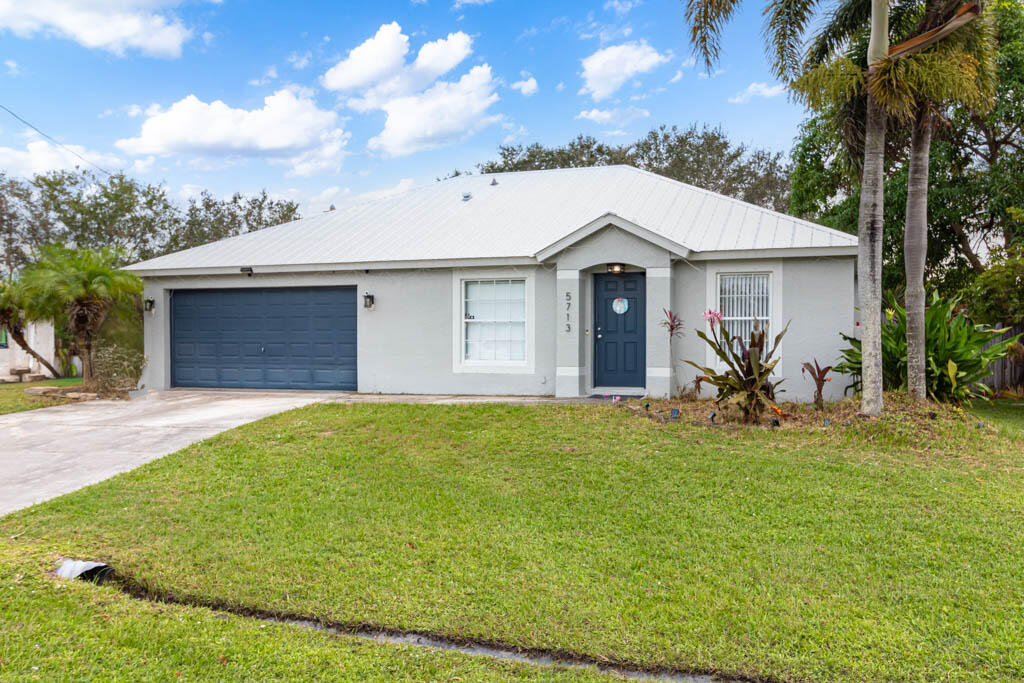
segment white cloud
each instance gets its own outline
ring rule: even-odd
[[[489,4],[493,0],[455,0],[452,9],[459,9],[465,6],[472,5],[482,5]]]
[[[696,63],[696,59],[692,56],[683,61],[680,66],[683,68],[692,68]]]
[[[20,74],[20,70],[18,65],[16,61],[12,59],[6,59],[3,63],[7,70],[8,75],[12,76],[16,76]]]
[[[391,157],[406,155],[420,150],[434,148],[466,138],[498,120],[501,116],[487,115],[488,108],[499,99],[494,91],[498,84],[487,64],[478,65],[454,82],[437,80],[472,55],[472,37],[460,31],[421,45],[413,60],[407,61],[409,38],[395,22],[380,27],[375,36],[363,42],[324,75],[322,82],[329,89],[338,91],[347,95],[346,106],[360,112],[383,110],[387,116],[384,129],[367,143],[367,148]],[[529,90],[530,86],[524,83],[523,88]]]
[[[308,90],[285,88],[265,97],[263,108],[250,110],[233,108],[219,100],[207,104],[191,94],[165,110],[150,106],[138,137],[118,140],[116,146],[127,153],[137,156],[147,155],[164,156],[178,154],[193,154],[201,157],[262,156],[273,162],[289,165],[291,175],[310,175],[320,172],[336,171],[340,166],[343,151],[350,134],[340,128],[338,112],[319,109]]]
[[[621,137],[631,135],[628,131],[620,129],[616,129],[612,130],[606,130],[601,132],[607,136]]]
[[[265,71],[262,77],[255,79],[248,80],[248,84],[252,86],[261,86],[269,83],[278,78],[278,74],[275,66],[270,66]]]
[[[213,43],[215,36],[212,32],[207,31],[202,33],[201,38],[205,46],[209,46]]]
[[[621,16],[626,14],[640,3],[632,0],[608,0],[604,5],[604,10],[612,10],[617,14]]]
[[[178,196],[181,200],[186,201],[193,198],[197,198],[201,195],[205,188],[196,184],[186,183],[181,186],[178,192]]]
[[[156,161],[156,157],[151,155],[143,159],[138,159],[133,162],[133,170],[139,173],[146,173],[151,170]]]
[[[729,98],[728,102],[739,104],[745,103],[755,97],[770,98],[780,95],[785,91],[785,86],[781,84],[777,84],[770,86],[766,83],[762,82],[753,82],[744,90]]]
[[[683,76],[683,72],[680,68],[670,80],[669,82],[671,83],[675,83],[681,80]]]
[[[632,120],[649,117],[651,113],[647,110],[634,107],[630,107],[621,109],[603,110],[595,108],[588,111],[581,111],[575,118],[578,120],[587,120],[601,124],[616,123],[620,125]]]
[[[521,94],[528,97],[538,92],[538,84],[535,78],[529,73],[523,70],[521,73],[522,80],[512,83],[510,87],[521,92]]]
[[[361,193],[355,197],[359,200],[377,200],[390,198],[403,193],[413,188],[416,184],[414,178],[402,178],[397,184],[391,187]]]
[[[698,73],[698,78],[706,80],[715,78],[725,73],[727,70],[719,68],[709,73],[705,71]]]
[[[343,91],[350,90],[376,82],[398,71],[404,65],[404,57],[408,50],[408,37],[401,33],[401,28],[396,21],[381,26],[375,35],[350,51],[347,57],[329,69],[321,79],[326,89]]]
[[[565,87],[566,87],[564,82],[559,82],[555,87],[556,91],[560,92],[564,91]]]
[[[27,38],[38,34],[69,39],[89,48],[100,49],[121,55],[128,50],[136,50],[149,56],[175,58],[180,56],[183,44],[191,38],[193,32],[165,10],[180,3],[175,0],[8,0],[0,2],[0,29],[7,29],[20,37]]]
[[[595,102],[610,97],[628,80],[637,74],[648,73],[669,60],[668,56],[659,53],[644,41],[620,44],[601,49],[582,60],[584,85],[579,94],[590,94]]]
[[[409,95],[422,90],[463,61],[472,53],[472,39],[463,32],[450,33],[447,37],[426,43],[420,48],[414,61],[410,64],[405,63],[409,37],[401,33],[401,28],[396,22],[381,27],[376,36],[363,43],[325,74],[323,82],[328,89],[349,92],[361,90],[359,94],[348,99],[346,104],[357,111],[364,112],[383,108],[389,100]],[[381,65],[387,64],[378,68],[356,73],[352,70],[366,60],[371,53],[377,55]]]
[[[388,114],[384,130],[369,141],[368,148],[392,157],[403,156],[421,150],[435,148],[467,138],[483,128],[500,120],[500,115],[486,115],[488,108],[500,98],[495,92],[496,84],[488,64],[475,67],[455,82],[439,81],[423,93],[395,98],[383,104],[382,109]]]
[[[83,146],[70,144],[64,145],[67,149],[61,148],[48,141],[40,139],[33,134],[23,149],[8,147],[0,147],[0,167],[12,176],[29,177],[38,173],[44,173],[49,171],[79,167],[88,167],[88,164],[67,150],[71,150],[94,163],[108,170],[113,170],[122,166],[124,161],[115,156],[88,149]]]
[[[312,57],[311,51],[307,51],[304,53],[300,54],[296,52],[291,53],[287,58],[287,60],[294,69],[301,70],[306,68],[311,63]]]

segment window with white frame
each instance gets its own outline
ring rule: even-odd
[[[756,321],[760,329],[764,330],[771,317],[771,290],[770,273],[719,273],[718,278],[718,309],[723,315],[721,325],[732,336],[739,336],[746,344]]]
[[[507,363],[526,363],[526,317],[527,299],[525,279],[475,279],[462,281],[462,355],[464,362]]]

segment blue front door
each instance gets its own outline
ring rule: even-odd
[[[641,273],[595,274],[594,279],[595,326],[594,371],[594,387],[645,387],[645,275]]]

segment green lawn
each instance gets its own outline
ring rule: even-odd
[[[438,653],[408,646],[382,645],[348,637],[217,613],[201,608],[150,604],[129,598],[115,589],[81,582],[55,582],[42,574],[53,566],[53,553],[31,552],[0,540],[0,609],[0,679],[7,680],[347,680],[505,680],[512,679],[584,681],[605,678],[589,673],[500,662],[448,652]]]
[[[424,631],[459,638],[570,652],[639,666],[786,680],[1018,679],[1024,676],[1024,439],[1012,428],[977,427],[974,416],[943,410],[938,420],[897,415],[833,429],[744,430],[657,423],[608,406],[368,405],[314,405],[239,428],[104,483],[0,519],[0,532],[15,559],[45,551],[105,560],[150,590],[197,602],[314,617],[322,621]],[[55,609],[54,623],[46,624],[48,606],[29,597],[22,618],[57,645],[56,668],[80,637],[78,625],[50,633],[76,601]],[[212,654],[214,647],[175,640],[178,627],[170,622],[148,653],[174,647],[175,662]],[[20,638],[0,658],[24,666],[33,650]],[[255,627],[243,619],[224,622],[222,643]],[[128,674],[112,659],[91,670]],[[273,646],[283,659],[289,633]],[[448,674],[447,660],[432,664]]]
[[[64,386],[81,383],[81,378],[66,378],[68,379],[48,380],[39,382],[25,383],[0,384],[0,414],[10,413],[57,405],[66,402],[62,399],[57,399],[25,395],[24,390],[29,387],[53,385]]]
[[[1013,430],[1024,435],[1024,400],[1001,399],[988,402],[976,402],[972,407],[972,411],[982,418],[1007,429]]]

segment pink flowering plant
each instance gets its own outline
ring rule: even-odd
[[[717,388],[716,403],[725,406],[735,406],[742,412],[745,422],[759,424],[761,415],[771,406],[778,412],[775,400],[778,385],[784,380],[773,382],[769,380],[778,361],[775,357],[780,341],[788,329],[789,324],[779,333],[769,346],[765,329],[756,320],[747,345],[739,335],[731,336],[722,323],[723,313],[709,309],[702,314],[712,330],[710,338],[704,331],[697,331],[697,335],[709,345],[725,366],[724,370],[704,366],[689,360],[685,361],[705,374],[699,378]]]

